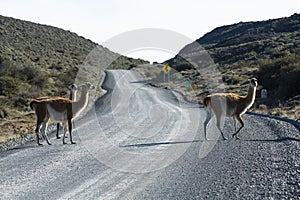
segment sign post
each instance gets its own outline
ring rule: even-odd
[[[165,64],[162,68],[162,69],[164,73],[164,83],[165,81],[165,77],[166,73],[168,76],[168,80],[166,81],[169,81],[170,77],[169,72],[171,71],[171,67],[167,64]]]

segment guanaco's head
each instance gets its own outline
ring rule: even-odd
[[[95,85],[94,87],[91,83],[87,82],[87,83],[80,85],[79,88],[83,91],[87,91],[95,89]]]
[[[73,84],[68,87],[71,91],[76,91],[80,88],[75,84]]]
[[[258,83],[256,78],[252,78],[247,80],[249,81],[251,87],[253,87],[253,88],[258,86]]]

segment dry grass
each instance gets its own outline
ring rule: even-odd
[[[11,112],[8,116],[3,119],[0,120],[0,142],[4,142],[14,138],[16,138],[34,131],[35,121],[34,113],[32,112]]]
[[[263,104],[261,104],[255,108],[252,109],[253,111],[258,113],[271,115],[276,116],[278,116],[291,119],[298,120],[299,122],[300,118],[300,101],[297,106],[287,106],[280,105],[280,107],[270,108]]]

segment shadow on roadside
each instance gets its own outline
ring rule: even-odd
[[[202,142],[205,140],[194,140],[192,141],[187,141],[169,142],[162,142],[146,143],[132,144],[121,146],[119,147],[149,147],[153,146],[168,145],[180,144],[195,143]],[[249,139],[243,140],[245,139],[236,140],[239,141],[245,141],[262,142],[278,142],[293,141],[300,142],[300,139],[289,137],[281,137],[283,138],[271,139]],[[212,141],[214,140],[210,140],[208,141]],[[221,139],[220,141],[222,141]],[[236,141],[235,139],[234,141]]]
[[[187,141],[171,142],[162,142],[150,143],[146,143],[132,144],[121,146],[119,147],[149,147],[153,146],[166,145],[181,144],[192,143],[203,142],[203,140],[195,140],[191,141]]]
[[[25,149],[29,149],[38,147],[38,145],[34,145],[36,144],[32,145],[20,146],[18,146],[7,150],[9,151],[18,150]]]
[[[242,141],[247,141],[262,142],[278,142],[293,141],[300,142],[300,139],[289,137],[280,137],[282,138],[272,139],[257,139],[241,140]]]

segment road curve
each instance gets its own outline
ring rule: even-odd
[[[209,124],[208,136],[211,141],[203,141],[203,130],[204,110],[196,105],[184,102],[176,93],[166,90],[152,87],[146,83],[141,75],[131,71],[108,71],[103,86],[108,91],[106,95],[97,101],[91,111],[84,117],[76,121],[74,134],[77,145],[63,145],[61,140],[56,140],[53,133],[51,139],[53,145],[37,146],[34,142],[0,153],[0,199],[297,199],[300,195],[300,132],[293,125],[278,120],[252,115],[245,115],[246,126],[240,133],[241,140],[236,141],[232,140],[224,141],[217,140],[219,135],[215,129],[213,123]],[[228,138],[233,131],[232,120],[225,121],[224,131]]]

